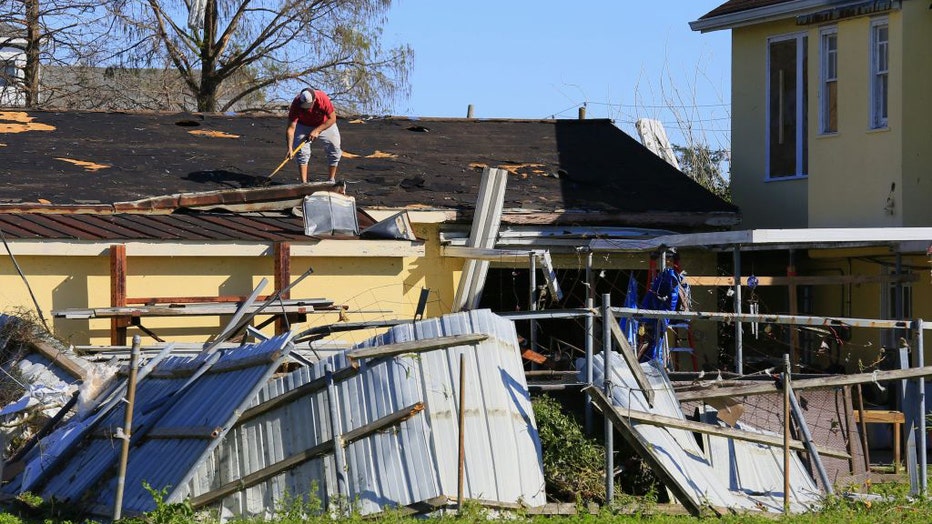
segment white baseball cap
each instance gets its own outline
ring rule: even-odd
[[[313,90],[309,89],[304,89],[301,93],[299,97],[300,105],[303,108],[307,109],[312,107],[315,101],[315,96]]]

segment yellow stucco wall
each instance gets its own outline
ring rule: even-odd
[[[903,102],[902,121],[903,132],[902,153],[902,200],[903,226],[927,226],[932,224],[932,179],[932,105],[932,56],[929,52],[932,47],[932,12],[924,2],[903,2],[903,13],[900,18],[903,30],[902,98]]]
[[[819,26],[809,27],[810,131],[809,226],[814,227],[903,226],[902,206],[894,205],[892,214],[886,211],[885,206],[892,187],[894,202],[902,202],[902,158],[900,153],[904,132],[902,121],[902,24],[903,16],[898,10],[885,14],[889,24],[889,89],[888,128],[870,129],[870,23],[873,17],[861,17],[842,20],[836,24],[838,40],[838,133],[820,135],[818,103],[820,70]]]
[[[932,220],[932,179],[929,175],[932,107],[927,98],[932,89],[932,60],[926,51],[932,47],[932,13],[925,4],[904,1],[902,8],[871,16],[842,19],[833,24],[798,26],[793,19],[732,29],[732,194],[743,215],[742,228],[801,227],[862,227],[927,226]],[[808,35],[808,100],[809,158],[807,179],[766,181],[766,118],[767,40],[771,37],[800,33]],[[870,21],[885,16],[889,25],[889,91],[888,128],[870,129]],[[829,134],[820,133],[820,29],[836,27],[838,40],[838,132]],[[893,199],[892,213],[887,207],[888,197]]]
[[[293,280],[312,267],[314,273],[291,289],[291,298],[324,298],[349,307],[345,316],[350,322],[413,317],[421,288],[428,287],[431,291],[426,316],[433,316],[449,311],[462,260],[439,260],[436,223],[415,227],[417,237],[433,239],[424,257],[405,256],[406,250],[375,256],[295,256],[296,246],[292,245],[291,272]],[[57,337],[76,345],[106,345],[110,343],[110,319],[85,320],[53,318],[52,311],[73,308],[104,308],[110,306],[109,256],[104,248],[99,255],[74,256],[65,250],[45,255],[20,255],[16,257],[47,320]],[[268,282],[261,294],[274,293],[273,262],[270,256],[210,256],[211,248],[205,245],[202,256],[174,256],[170,249],[164,249],[164,256],[133,256],[128,248],[127,271],[127,297],[247,296],[265,277]],[[143,317],[142,324],[167,341],[200,342],[220,331],[230,317],[205,316],[201,317]],[[15,314],[35,310],[26,285],[18,275],[9,257],[0,257],[0,298],[3,312]],[[338,321],[338,314],[309,314],[306,322],[293,327],[299,330]],[[367,333],[355,333],[337,337],[352,341],[366,337]],[[147,344],[153,339],[130,326],[129,335],[140,333]]]

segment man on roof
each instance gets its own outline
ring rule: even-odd
[[[310,143],[320,142],[327,156],[329,181],[334,183],[338,166],[342,154],[340,133],[336,123],[337,116],[332,102],[324,92],[309,87],[303,89],[294,99],[290,105],[288,117],[287,139],[288,155],[294,154],[302,183],[308,183],[308,164],[311,153]]]

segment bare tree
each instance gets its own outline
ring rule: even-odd
[[[348,110],[374,112],[389,107],[396,96],[408,94],[407,74],[410,67],[412,53],[408,45],[386,50],[381,49],[379,39],[390,0],[184,0],[118,0],[110,4],[111,11],[123,30],[125,50],[117,54],[121,67],[173,68],[178,73],[184,89],[195,99],[197,111],[225,111],[235,107],[243,109],[243,102],[250,99],[255,103],[287,102],[299,86],[309,85],[325,89]]]
[[[634,93],[639,105],[633,120],[646,117],[659,121],[665,121],[664,125],[675,132],[679,143],[673,143],[672,148],[681,171],[720,197],[730,201],[730,139],[728,130],[715,127],[715,122],[730,122],[730,116],[727,103],[720,97],[716,104],[699,103],[696,93],[698,84],[706,82],[714,85],[706,75],[701,64],[697,64],[691,78],[682,74],[675,76],[674,71],[669,65],[665,65],[659,80],[659,94],[654,94],[652,86],[648,81],[648,88],[652,93],[648,103],[640,103],[641,95],[638,87]]]
[[[104,24],[106,12],[102,7],[102,0],[0,0],[0,48],[15,49],[21,51],[21,59],[7,61],[15,65],[4,72],[4,83],[15,88],[25,96],[23,102],[26,107],[40,107],[48,97],[44,96],[43,69],[56,64],[89,64],[98,60],[103,36],[107,33]]]

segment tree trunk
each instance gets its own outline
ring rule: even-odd
[[[39,100],[39,75],[40,39],[41,35],[39,17],[39,0],[24,0],[26,24],[26,43],[25,47],[26,61],[24,69],[24,79],[25,105],[29,108],[37,107]]]
[[[207,0],[205,8],[203,42],[201,46],[201,79],[197,97],[198,112],[215,112],[218,106],[217,93],[219,86],[216,76],[216,62],[215,39],[217,35],[217,25],[218,21],[216,0]]]

